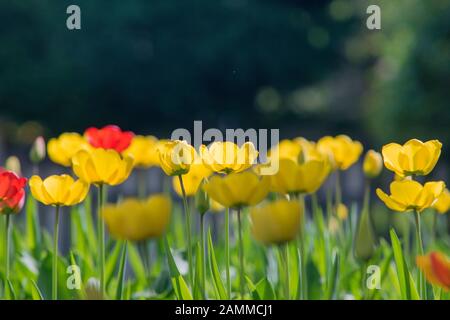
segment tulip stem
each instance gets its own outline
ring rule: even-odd
[[[59,219],[60,207],[58,204],[55,208],[54,232],[54,243],[53,258],[52,279],[53,277],[52,286],[52,299],[57,301],[58,275],[57,271],[58,267],[58,251],[59,229]]]
[[[300,278],[299,276],[300,284],[300,289],[299,291],[301,299],[306,299],[307,295],[307,284],[306,263],[305,240],[304,234],[306,221],[305,202],[304,195],[299,195],[299,200],[303,217],[300,227],[299,237],[300,261]]]
[[[104,189],[103,184],[100,184],[98,188],[98,210],[97,214],[99,231],[99,239],[100,253],[99,257],[100,261],[99,265],[100,267],[100,288],[102,296],[105,297],[106,292],[105,273],[105,227],[102,215],[103,204],[104,198]]]
[[[202,293],[203,299],[206,299],[206,274],[205,276],[206,270],[206,262],[205,251],[204,230],[204,220],[205,214],[201,214],[200,217],[200,234],[201,254],[201,259],[202,259],[201,263],[202,270],[201,275],[202,273],[202,280],[201,278],[202,284]]]
[[[182,175],[178,175],[180,185],[182,192],[183,198],[183,202],[185,214],[186,223],[187,243],[188,262],[189,268],[189,281],[191,285],[192,287],[193,285],[193,275],[192,254],[192,249],[191,230],[191,226],[190,209],[188,205],[187,198],[183,182]]]
[[[242,235],[242,227],[241,214],[241,210],[239,207],[237,210],[238,219],[238,223],[239,243],[239,250],[240,270],[240,289],[241,299],[244,299],[244,295],[245,291],[244,287],[245,283],[244,261],[244,249]]]
[[[285,299],[288,300],[290,299],[290,290],[289,263],[289,247],[288,243],[285,243],[283,250],[284,255],[285,271]]]
[[[7,213],[5,216],[6,221],[5,244],[5,252],[6,256],[5,265],[5,274],[7,282],[9,280],[10,268],[10,235],[11,223],[10,218],[11,220],[11,214]],[[5,284],[6,288],[7,284]]]
[[[417,211],[415,211],[415,215],[416,235],[417,247],[418,253],[422,256],[424,255],[423,240],[422,242],[421,228],[420,213]],[[425,300],[427,299],[427,290],[424,276],[422,272],[419,272],[419,291],[421,294],[421,298]]]
[[[225,250],[226,270],[226,279],[227,295],[228,299],[231,299],[231,288],[230,267],[230,257],[229,238],[230,234],[229,221],[230,209],[226,207],[225,218]]]

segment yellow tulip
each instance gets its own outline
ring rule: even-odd
[[[298,143],[295,141],[286,139],[281,141],[280,141],[278,145],[274,146],[268,153],[268,158],[277,154],[279,159],[290,159],[294,161],[297,161],[300,153],[302,150],[302,146]]]
[[[358,141],[354,141],[349,137],[345,135],[339,135],[335,137],[327,136],[322,138],[317,142],[317,146],[320,151],[329,155],[335,169],[346,170],[352,165],[357,162],[363,150],[362,144]]]
[[[318,190],[328,176],[330,169],[329,161],[325,158],[321,160],[311,160],[301,164],[288,159],[281,159],[279,165],[279,169],[277,173],[268,177],[270,177],[271,191],[283,194],[298,194],[313,193]]]
[[[385,204],[389,208],[395,211],[403,212],[405,211],[414,210],[421,213],[425,209],[431,207],[444,190],[445,186],[444,182],[441,181],[437,182],[427,182],[422,186],[419,182],[412,180],[404,180],[402,181],[395,181],[390,184],[390,189],[391,195],[388,195],[378,188],[376,192],[378,196]]]
[[[85,198],[89,190],[89,184],[81,180],[74,181],[74,180],[71,176],[63,174],[64,175],[53,175],[43,180],[38,176],[33,176],[29,182],[31,192],[34,198],[45,205],[62,206],[72,206],[82,202]]]
[[[137,135],[139,136],[134,136],[129,147],[121,153],[125,156],[131,156],[134,160],[134,166],[142,168],[147,168],[159,165],[159,156],[157,151],[158,145],[158,139],[153,136],[141,136]]]
[[[434,204],[433,207],[438,212],[442,214],[443,214],[449,211],[450,207],[450,191],[447,189],[445,189]]]
[[[70,132],[61,134],[58,138],[53,138],[49,140],[47,148],[48,155],[51,160],[52,161],[63,166],[70,167],[72,163],[71,164],[71,160],[76,153],[81,150],[91,150],[92,148],[89,144],[84,137],[77,133]]]
[[[345,204],[341,203],[337,205],[336,210],[336,214],[338,218],[338,219],[342,221],[347,219],[349,214],[348,212],[349,212],[347,207]]]
[[[103,209],[102,216],[110,232],[114,238],[133,241],[140,241],[152,238],[156,238],[162,236],[169,223],[172,205],[170,198],[164,195],[154,195],[145,200],[140,200],[133,198],[129,198],[116,205],[106,205]]]
[[[122,157],[116,150],[98,148],[90,151],[80,150],[72,159],[73,169],[76,175],[81,179],[89,183],[100,185],[104,184],[113,186],[120,184],[126,180],[129,176],[133,167],[133,158],[128,156]]]
[[[160,165],[163,170],[167,175],[171,176],[175,176],[184,175],[188,173],[192,164],[196,158],[196,152],[194,148],[185,141],[175,140],[171,141],[168,141],[159,145],[158,150]]]
[[[369,150],[366,154],[363,163],[363,170],[366,177],[370,178],[374,178],[378,176],[381,172],[383,164],[383,160],[381,154],[373,150]]]
[[[208,194],[210,198],[216,201],[225,207],[230,208],[239,208],[244,206],[257,204],[265,198],[269,192],[270,182],[267,176],[260,178],[252,172],[248,172],[237,173],[233,173],[223,177],[218,176],[214,176],[204,185],[204,189]]]
[[[216,213],[224,211],[225,207],[218,202],[212,199],[210,199],[210,211]]]
[[[183,176],[183,183],[185,190],[187,196],[193,196],[196,194],[201,182],[212,174],[212,171],[204,165],[200,163],[192,164],[189,172]],[[183,196],[180,184],[178,177],[173,177],[173,187],[176,193],[181,197]]]
[[[446,291],[450,291],[450,259],[442,253],[436,251],[430,253],[426,255],[416,257],[416,263],[419,268],[424,274],[427,280],[432,284],[441,287]]]
[[[236,173],[241,172],[251,167],[259,155],[252,142],[246,142],[240,147],[233,143],[228,141],[224,142],[215,142],[210,145],[209,148],[204,145],[201,146],[200,150],[201,158],[203,159],[203,163],[210,168],[214,172],[227,174],[235,172]]]
[[[438,160],[441,152],[442,144],[437,140],[432,140],[425,142],[415,139],[411,139],[403,145],[392,143],[383,146],[382,151],[384,163],[385,167],[400,176],[426,175],[432,171]]]
[[[255,238],[264,244],[281,244],[293,240],[299,231],[303,212],[302,208],[298,202],[293,202],[283,199],[268,204],[264,206],[252,208],[250,215],[252,223],[252,231]]]

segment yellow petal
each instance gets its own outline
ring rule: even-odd
[[[384,202],[386,206],[392,210],[401,212],[406,211],[407,207],[403,204],[399,203],[390,197],[380,189],[378,187],[376,190],[376,193],[380,199]]]
[[[403,171],[400,167],[398,161],[398,157],[402,149],[402,146],[396,143],[391,143],[384,146],[383,145],[382,152],[384,164],[386,168],[396,173],[401,176],[403,176]]]
[[[32,176],[29,182],[31,192],[34,198],[40,202],[46,205],[51,205],[53,201],[53,199],[49,198],[43,191],[43,183],[42,179],[38,176],[34,175],[36,176]]]

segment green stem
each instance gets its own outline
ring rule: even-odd
[[[245,291],[244,287],[245,283],[244,260],[244,251],[242,235],[242,229],[241,212],[241,208],[237,209],[238,221],[239,244],[239,250],[240,270],[240,289],[241,299],[244,299],[244,295]]]
[[[415,211],[415,217],[416,233],[416,237],[418,254],[422,255],[423,256],[424,255],[424,251],[422,238],[420,214],[418,211]],[[425,300],[427,299],[426,285],[424,276],[422,272],[419,272],[419,290],[421,294],[421,298]]]
[[[53,258],[52,279],[52,298],[53,300],[57,300],[57,291],[58,285],[57,283],[58,277],[57,271],[58,251],[59,227],[59,214],[60,208],[57,204],[55,211],[54,230],[54,243]]]
[[[138,248],[139,247],[144,261],[144,265],[146,273],[148,285],[150,288],[151,282],[151,268],[150,255],[148,251],[149,247],[147,245],[147,240],[144,240],[138,244]]]
[[[5,266],[6,274],[5,272],[6,280],[9,280],[10,268],[10,233],[11,225],[10,220],[11,218],[9,213],[5,215],[6,223],[5,242],[5,253],[6,255]],[[6,283],[5,286],[7,285]]]
[[[192,250],[191,229],[191,224],[190,209],[188,205],[187,198],[183,182],[182,175],[178,176],[182,192],[183,198],[183,202],[185,214],[186,222],[187,244],[188,261],[189,269],[189,281],[191,285],[192,287],[193,285],[193,275],[192,254]]]
[[[230,217],[230,210],[231,209],[227,208],[225,214],[225,250],[226,270],[226,279],[227,295],[228,299],[231,299],[231,287],[230,268],[230,250],[229,246],[230,230],[229,215]]]
[[[433,243],[435,243],[437,235],[437,224],[438,214],[436,210],[431,214],[433,214],[432,227],[432,239]]]
[[[290,300],[290,286],[289,267],[289,248],[288,243],[286,243],[283,248],[285,268],[285,298],[286,300]]]
[[[299,195],[299,200],[301,208],[303,214],[303,218],[300,227],[299,239],[300,253],[300,269],[301,273],[300,278],[300,298],[303,300],[307,298],[307,285],[306,264],[305,239],[304,235],[306,219],[305,204],[305,200],[303,195]]]
[[[98,210],[97,215],[98,221],[98,225],[99,233],[98,231],[100,252],[99,256],[100,276],[100,287],[101,293],[105,298],[106,294],[105,271],[105,227],[102,215],[104,196],[104,187],[102,183],[98,187]]]
[[[200,219],[200,235],[201,255],[201,261],[202,273],[201,271],[202,277],[202,293],[203,299],[206,299],[206,274],[205,276],[206,270],[206,262],[205,251],[204,230],[204,218],[205,214],[201,214]]]

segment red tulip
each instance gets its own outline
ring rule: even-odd
[[[23,206],[25,198],[25,192],[24,188],[26,184],[26,178],[22,178],[13,172],[0,167],[0,213],[5,214],[16,213],[20,211]]]
[[[134,133],[130,131],[123,131],[117,126],[113,125],[109,125],[100,129],[93,127],[89,128],[85,131],[85,135],[88,141],[92,146],[96,148],[111,149],[121,152],[128,148],[131,143]]]

